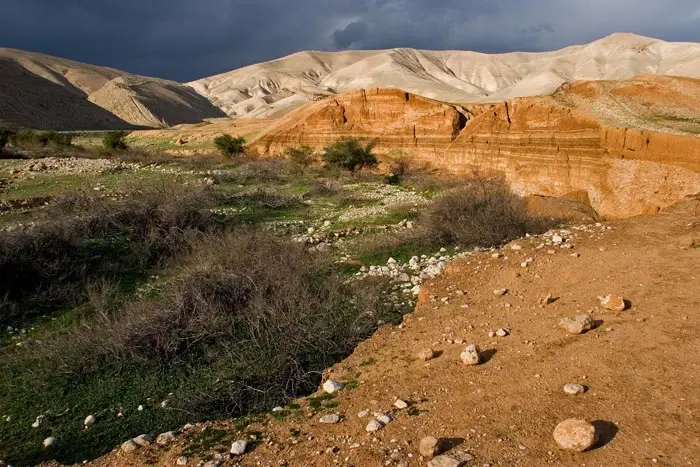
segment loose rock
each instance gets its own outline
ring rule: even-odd
[[[558,445],[563,449],[572,451],[581,452],[588,450],[597,442],[597,434],[594,426],[589,422],[585,420],[575,419],[568,419],[558,424],[554,431],[553,436]]]
[[[435,357],[435,353],[433,349],[427,348],[422,350],[418,353],[418,358],[423,361],[428,361],[434,358]]]
[[[337,414],[329,414],[321,417],[319,420],[320,423],[329,424],[336,424],[340,422],[340,416]]]
[[[466,454],[447,454],[436,457],[428,463],[428,467],[460,467],[464,466],[473,459],[473,456]]]
[[[148,446],[152,444],[154,440],[152,435],[146,434],[142,434],[133,439],[132,441],[136,444],[143,447]]]
[[[438,439],[432,436],[428,436],[421,439],[419,445],[419,451],[422,456],[430,459],[440,454],[440,443]]]
[[[159,434],[156,439],[156,443],[160,445],[166,445],[171,442],[175,440],[177,436],[177,432],[175,431],[170,431]]]
[[[384,426],[380,421],[376,420],[372,420],[367,424],[366,429],[367,432],[375,432],[379,430]]]
[[[571,395],[579,395],[584,393],[585,392],[585,388],[583,385],[570,383],[571,384],[566,384],[563,388],[563,390],[566,394]]]
[[[408,407],[408,403],[400,399],[397,399],[394,404],[394,408],[395,407],[400,410],[405,409]]]
[[[619,311],[617,312],[624,311],[627,307],[627,305],[624,298],[620,296],[614,295],[607,295],[601,299],[600,304],[605,308],[612,311]]]
[[[583,314],[572,317],[566,317],[561,319],[559,323],[559,327],[563,328],[570,334],[578,335],[586,332],[594,328],[595,324],[594,320],[590,315],[586,314]]]
[[[478,365],[480,362],[479,347],[473,344],[466,347],[464,351],[461,353],[460,357],[463,363],[469,365]]]
[[[230,453],[233,455],[243,455],[246,451],[248,443],[246,440],[236,440],[238,441],[233,442],[231,446]]]
[[[507,294],[508,290],[509,289],[502,288],[500,289],[494,289],[493,293],[497,296],[503,296]]]
[[[176,463],[177,465],[181,466],[188,465],[186,464],[190,461],[189,460],[186,456],[182,456],[177,458]]]
[[[506,329],[502,328],[500,328],[494,333],[498,336],[501,337],[505,337],[509,335],[510,333],[510,331]]]
[[[53,437],[47,437],[43,442],[43,447],[46,449],[54,447],[57,443],[57,438]]]
[[[120,447],[121,451],[126,452],[131,452],[136,450],[139,446],[133,440],[129,440],[123,443],[122,443]]]
[[[84,426],[87,428],[91,426],[95,423],[96,419],[94,416],[95,415],[89,415],[85,418],[84,422]]]
[[[328,393],[331,394],[343,389],[345,385],[343,383],[339,382],[329,379],[323,385],[323,390]]]
[[[376,414],[376,420],[385,425],[389,424],[392,420],[392,419],[388,414],[382,413],[381,412]]]

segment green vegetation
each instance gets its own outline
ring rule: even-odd
[[[365,146],[359,138],[344,138],[339,141],[327,147],[322,155],[327,164],[347,170],[353,173],[363,168],[376,166],[378,162],[376,157],[372,152],[377,141],[368,142]]]
[[[105,134],[102,140],[103,147],[108,150],[121,151],[127,150],[128,146],[125,140],[129,133],[125,131],[112,131]]]
[[[239,416],[239,430],[272,408],[316,390],[323,370],[351,353],[356,345],[384,323],[398,323],[408,307],[389,298],[393,285],[383,278],[351,279],[363,264],[385,264],[389,256],[402,260],[449,245],[489,245],[541,227],[523,211],[524,205],[497,181],[474,180],[468,189],[450,190],[427,175],[404,169],[400,186],[386,186],[381,175],[357,172],[366,163],[299,169],[304,161],[228,159],[220,155],[186,158],[128,150],[107,153],[116,163],[105,170],[104,161],[91,161],[98,171],[77,173],[28,170],[38,161],[0,160],[0,199],[0,224],[8,228],[0,238],[0,375],[0,416],[9,415],[13,422],[3,423],[0,448],[3,458],[17,465],[30,465],[53,457],[68,464],[94,458],[133,436],[176,429],[189,422]],[[198,456],[229,443],[226,433],[211,427],[193,439],[185,451]],[[312,411],[332,410],[339,403],[326,394],[307,399]],[[317,243],[293,242],[312,233],[334,242],[327,250],[310,251]],[[60,440],[54,451],[41,450],[41,441],[49,435]],[[293,416],[300,406],[291,403],[274,417]],[[81,423],[87,414],[95,414],[97,423],[87,431]],[[416,192],[429,185],[432,204]],[[30,427],[39,414],[46,422],[36,429]],[[416,224],[411,229],[398,227],[405,218]],[[105,158],[105,151],[86,152],[86,156]],[[353,389],[359,376],[354,373],[346,388]],[[359,365],[366,368],[377,361],[371,357]],[[371,146],[357,143],[364,153],[371,154]],[[463,232],[462,222],[470,225],[471,237]],[[442,222],[451,217],[463,219],[461,223]],[[338,264],[340,254],[352,257]]]
[[[308,146],[300,146],[302,147],[288,148],[285,152],[285,156],[294,163],[302,167],[308,167],[313,162],[315,158],[313,149]]]
[[[246,141],[244,137],[234,137],[228,134],[224,134],[219,136],[214,139],[214,143],[218,150],[224,155],[228,157],[244,153],[245,149],[245,145]]]

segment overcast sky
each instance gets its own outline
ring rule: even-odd
[[[700,41],[700,0],[2,0],[0,19],[0,46],[36,51],[96,64],[110,66],[136,73],[186,81],[286,55],[301,50],[332,50],[407,47],[430,49],[457,49],[493,52],[549,50],[591,41],[615,32],[632,32],[672,41]]]

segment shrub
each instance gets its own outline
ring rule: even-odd
[[[446,244],[458,244],[464,246],[493,246],[520,237],[531,231],[544,229],[543,221],[535,219],[528,214],[524,200],[513,194],[503,180],[482,178],[475,178],[466,185],[448,192],[436,199],[424,215],[424,223],[431,237]]]
[[[228,134],[224,134],[219,136],[214,139],[214,143],[221,153],[228,157],[239,154],[243,153],[245,149],[245,144],[246,142],[244,137],[234,137]]]
[[[308,167],[314,160],[314,152],[312,148],[308,146],[302,146],[295,148],[288,148],[285,152],[286,157],[290,159],[294,163],[300,166],[304,167]]]
[[[111,279],[125,283],[143,275],[149,268],[157,265],[180,250],[187,235],[193,232],[209,231],[217,226],[217,220],[207,208],[214,203],[208,191],[193,189],[176,189],[172,187],[157,187],[136,191],[120,201],[105,200],[90,194],[77,194],[61,197],[48,212],[49,217],[29,227],[4,233],[0,238],[0,296],[6,299],[0,306],[0,324],[7,325],[58,309],[63,306],[80,303],[84,297],[86,285],[97,279]]]
[[[0,361],[0,405],[19,419],[31,419],[39,413],[61,414],[69,406],[72,410],[62,419],[50,420],[51,434],[62,440],[57,451],[36,450],[46,433],[30,428],[30,423],[16,424],[0,440],[0,449],[11,462],[33,465],[49,456],[72,463],[108,452],[117,443],[144,432],[163,432],[191,421],[243,414],[270,408],[317,389],[323,370],[346,356],[382,322],[397,322],[400,318],[380,291],[387,284],[374,281],[347,282],[329,258],[308,252],[305,247],[262,232],[243,230],[220,236],[200,237],[183,263],[169,273],[171,277],[154,298],[129,304],[121,309],[100,313],[68,332],[53,333],[39,346],[15,348]],[[98,430],[80,430],[84,413],[104,413]],[[167,411],[155,407],[143,414],[133,408],[149,398],[156,404],[165,398],[171,401]],[[114,417],[114,407],[124,407],[124,418]]]
[[[65,133],[58,133],[54,131],[20,130],[10,135],[10,140],[15,147],[45,147],[49,146],[58,148],[61,147],[68,147],[72,145],[72,135]]]
[[[377,141],[368,142],[365,146],[359,138],[344,138],[339,141],[327,147],[322,156],[329,165],[339,167],[349,171],[353,173],[365,167],[369,167],[376,166],[378,162],[376,156],[371,152]]]
[[[111,131],[106,134],[103,138],[102,142],[105,149],[110,150],[115,150],[120,151],[128,149],[128,144],[124,141],[129,132],[123,131]]]

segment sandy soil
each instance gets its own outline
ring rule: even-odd
[[[698,398],[700,341],[700,287],[697,266],[700,255],[700,200],[690,200],[656,215],[570,229],[562,234],[572,249],[552,245],[548,238],[535,237],[513,242],[523,249],[504,248],[499,259],[490,252],[478,253],[452,263],[444,274],[424,287],[416,310],[399,326],[386,326],[357,348],[354,354],[328,371],[327,378],[358,384],[336,394],[338,406],[327,411],[344,416],[338,425],[322,425],[305,400],[298,401],[303,408],[280,422],[269,417],[247,428],[247,434],[259,430],[264,440],[243,457],[223,458],[221,465],[252,466],[420,466],[428,464],[418,453],[418,440],[429,435],[446,439],[453,452],[467,452],[475,458],[468,466],[673,466],[700,465],[700,402]],[[170,448],[150,447],[128,454],[116,452],[90,464],[95,466],[174,465],[188,439],[209,425],[229,430],[233,440],[242,436],[230,421],[190,427]],[[581,454],[559,451],[551,436],[556,423],[571,417],[593,420],[601,440],[592,450]],[[581,336],[569,336],[555,325],[561,317],[591,311],[598,327]],[[366,434],[365,427],[372,416],[359,418],[358,413],[364,410],[389,412],[394,420],[376,433]],[[622,312],[605,311],[599,305],[598,295],[620,294],[630,301],[630,308]],[[458,355],[468,342],[480,345],[485,362],[475,367],[463,365]],[[567,396],[561,389],[567,383],[582,383],[588,390],[581,396]],[[429,346],[440,355],[427,363],[416,359],[417,352]],[[504,338],[488,336],[488,332],[507,327],[512,334]],[[409,409],[393,409],[397,397],[409,402]],[[539,300],[551,293],[557,301],[543,307]],[[510,290],[503,297],[493,294],[498,287]],[[534,259],[527,268],[520,265],[526,258]]]

